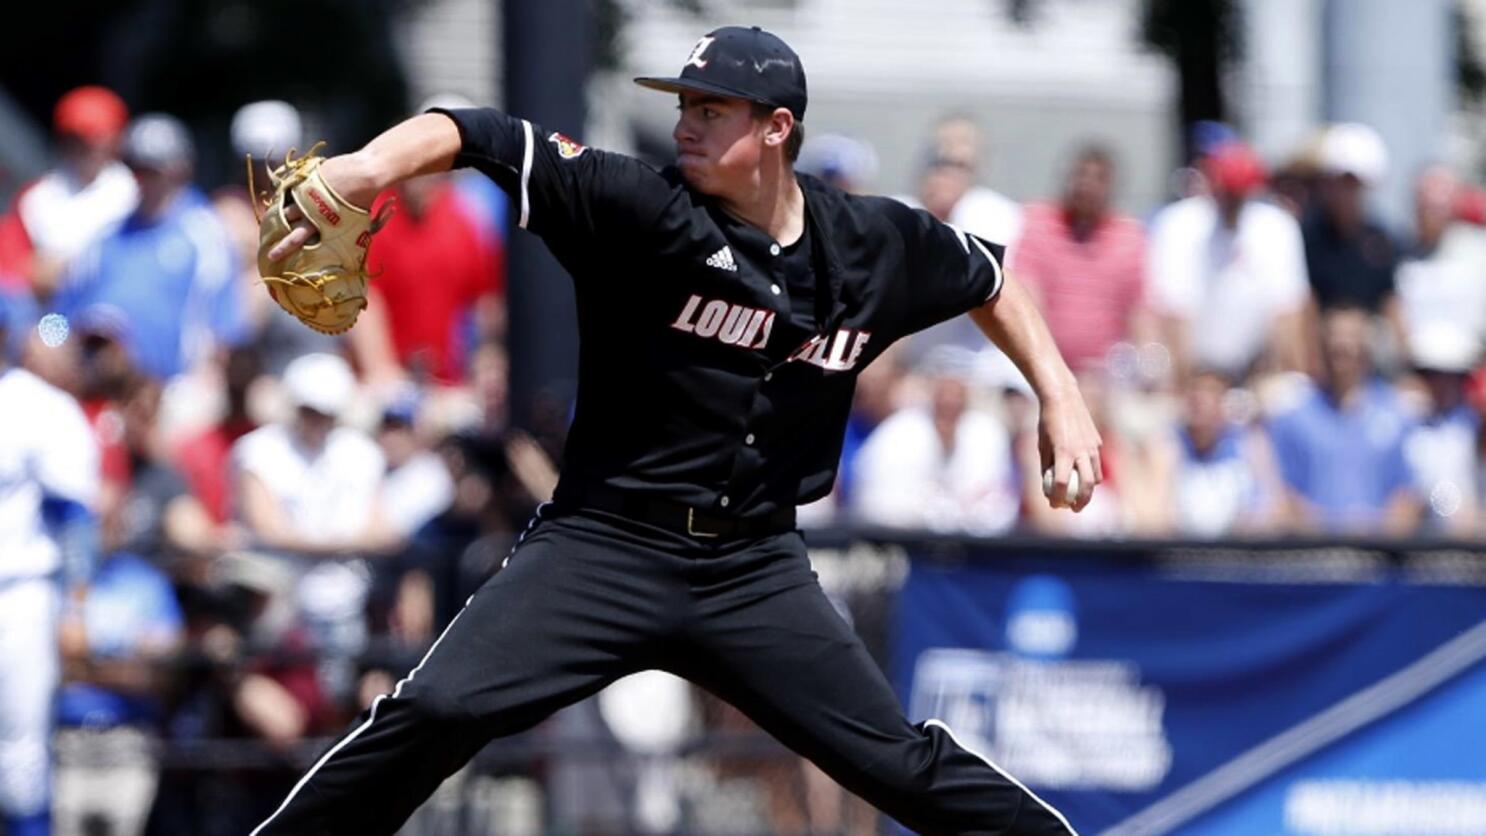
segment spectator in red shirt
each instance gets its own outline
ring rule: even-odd
[[[75,324],[78,340],[76,394],[99,445],[101,489],[99,503],[100,515],[110,514],[127,493],[131,479],[131,469],[125,437],[123,406],[133,388],[139,384],[139,375],[130,358],[124,340],[129,325],[119,311],[99,306],[82,311]]]
[[[481,236],[475,221],[448,177],[439,175],[406,181],[378,201],[396,198],[398,209],[369,250],[368,269],[378,278],[372,283],[373,300],[386,314],[397,359],[416,379],[452,384],[464,381],[467,355],[483,336],[499,336],[503,321],[504,271],[503,251],[487,236]],[[475,339],[466,334],[469,314],[475,315]]]
[[[1087,146],[1075,156],[1061,202],[1032,204],[1026,209],[1021,240],[1012,251],[1010,268],[1037,299],[1057,345],[1072,368],[1083,371],[1101,367],[1110,348],[1120,341],[1147,335],[1150,327],[1142,314],[1146,248],[1145,233],[1136,219],[1114,212],[1110,206],[1116,167],[1111,154],[1099,146]]]
[[[220,421],[179,444],[174,453],[175,463],[194,495],[205,507],[213,523],[223,525],[231,519],[234,502],[229,462],[232,446],[240,438],[258,427],[248,413],[248,388],[260,375],[260,358],[255,349],[245,347],[231,349],[226,358],[224,374],[226,410]]]

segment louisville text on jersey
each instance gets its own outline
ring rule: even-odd
[[[725,344],[750,349],[762,348],[767,344],[775,317],[775,312],[716,300],[704,301],[700,295],[691,295],[671,327],[683,332],[710,339],[716,339]]]
[[[552,132],[547,139],[556,146],[559,156],[564,159],[573,159],[578,157],[586,150],[586,146],[558,132]]]
[[[762,349],[767,345],[775,318],[775,312],[719,300],[705,300],[699,295],[692,294],[671,327],[679,331],[746,349]],[[856,366],[871,336],[870,332],[857,329],[841,329],[830,335],[818,334],[806,341],[789,356],[789,362],[801,361],[832,371],[847,371]]]
[[[809,339],[790,355],[789,361],[803,361],[830,371],[846,371],[855,367],[871,335],[868,331],[853,329],[839,329],[832,335],[818,334]]]

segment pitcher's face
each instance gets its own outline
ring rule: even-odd
[[[764,137],[769,122],[755,118],[753,104],[745,100],[685,91],[680,93],[679,116],[673,135],[676,144],[678,168],[691,186],[704,194],[723,195],[736,192],[739,187],[756,179],[765,144]]]

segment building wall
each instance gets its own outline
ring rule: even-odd
[[[628,75],[674,74],[700,34],[725,23],[756,23],[782,36],[803,56],[812,98],[805,123],[812,133],[845,132],[872,141],[883,163],[875,190],[890,193],[910,190],[932,121],[950,111],[968,112],[984,126],[992,146],[986,166],[988,184],[1020,199],[1055,193],[1064,160],[1078,143],[1094,137],[1111,144],[1123,166],[1121,203],[1142,212],[1162,200],[1174,158],[1174,77],[1166,61],[1139,46],[1139,0],[1043,0],[1033,25],[1023,30],[1008,19],[1005,4],[983,0],[800,0],[794,3],[725,2],[707,5],[714,13],[695,18],[664,3],[635,4],[635,17],[627,33]],[[611,84],[598,107],[603,120],[621,111],[655,131],[668,133],[674,117],[673,101],[629,84]]]
[[[501,100],[500,3],[495,0],[438,0],[415,6],[397,28],[398,45],[408,68],[411,100],[415,107],[431,95],[454,93],[481,104],[499,104]]]

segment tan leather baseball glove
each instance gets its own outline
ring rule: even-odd
[[[384,205],[376,216],[342,198],[326,182],[319,171],[324,158],[316,153],[326,144],[322,142],[311,147],[307,153],[297,158],[292,150],[286,154],[284,164],[268,173],[275,191],[267,199],[260,218],[258,270],[274,301],[309,327],[322,333],[335,334],[349,330],[367,304],[368,277],[365,267],[370,241],[391,216],[391,205]],[[268,251],[295,227],[290,208],[295,207],[317,232],[298,250],[277,262],[268,260]]]

